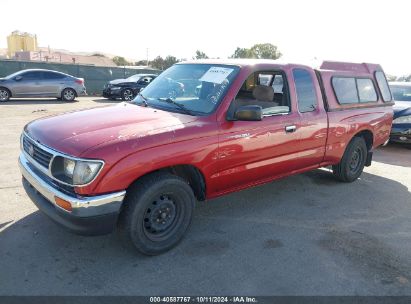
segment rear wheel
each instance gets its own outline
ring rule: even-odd
[[[8,89],[4,88],[0,88],[0,102],[5,102],[9,100],[11,95]]]
[[[351,141],[347,147],[341,160],[339,164],[333,166],[333,172],[336,177],[340,180],[344,182],[352,182],[356,180],[362,173],[366,162],[367,156],[367,147],[365,141],[362,137],[354,137]]]
[[[76,93],[73,89],[69,88],[67,88],[63,90],[62,95],[61,97],[63,101],[73,101],[76,97]]]
[[[128,89],[123,90],[121,94],[122,100],[125,101],[130,101],[134,99],[134,91],[133,93],[132,89],[126,88]]]
[[[125,201],[125,206],[120,219],[120,229],[126,237],[135,247],[140,252],[147,255],[156,255],[164,252],[172,248],[177,245],[184,235],[190,224],[195,203],[195,198],[192,190],[188,183],[179,177],[166,173],[156,173],[143,178],[129,189]]]

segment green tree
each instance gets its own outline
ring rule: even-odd
[[[164,69],[164,60],[161,56],[157,56],[154,60],[150,61],[149,64],[150,66],[157,69],[162,70]]]
[[[257,44],[253,45],[251,48],[239,48],[238,46],[231,58],[246,58],[269,59],[277,59],[281,57],[282,55],[281,53],[275,45],[268,43],[265,43],[261,44]]]
[[[123,66],[130,65],[130,64],[124,57],[118,56],[114,56],[116,57],[112,57],[114,58],[112,59],[114,63],[118,66]]]
[[[265,59],[277,59],[281,57],[282,55],[281,53],[275,45],[269,43],[265,43],[263,44],[256,44],[250,49],[252,54],[256,57],[252,57],[254,58]]]
[[[175,57],[170,55],[168,55],[164,60],[164,69],[166,69],[170,67],[176,63],[180,61]]]
[[[208,59],[209,57],[203,52],[199,50],[196,50],[196,53],[194,57],[192,58],[195,59]]]
[[[231,57],[232,58],[253,58],[251,53],[250,49],[244,48],[240,48],[238,46],[234,53]]]

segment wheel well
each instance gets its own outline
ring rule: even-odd
[[[4,89],[8,91],[9,93],[9,97],[12,97],[12,93],[11,93],[10,89],[9,89],[6,87],[4,87],[0,86],[1,89]]]
[[[354,137],[360,137],[364,138],[365,142],[366,142],[367,150],[369,151],[371,150],[373,146],[373,142],[374,138],[373,139],[373,134],[372,132],[368,130],[364,130],[356,134]]]
[[[166,169],[170,172],[181,177],[186,180],[192,189],[196,197],[200,201],[204,201],[206,198],[206,186],[204,177],[200,170],[194,166],[190,165],[178,165]]]
[[[166,167],[146,174],[140,177],[135,181],[137,181],[143,177],[156,172],[167,172],[180,177],[187,181],[187,182],[192,189],[198,201],[204,201],[206,198],[206,186],[205,179],[203,175],[199,169],[194,166],[190,165],[175,165],[177,166]]]

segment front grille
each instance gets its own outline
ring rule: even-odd
[[[39,147],[30,139],[26,136],[24,136],[23,139],[23,148],[25,152],[29,155],[38,163],[42,166],[48,169],[52,156],[53,155]]]

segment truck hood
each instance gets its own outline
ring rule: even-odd
[[[25,131],[31,138],[40,143],[58,151],[74,156],[81,156],[82,153],[98,145],[112,141],[123,141],[131,137],[142,137],[182,128],[186,124],[196,120],[196,117],[182,114],[163,111],[158,109],[148,108],[126,103],[121,103],[117,105],[83,110],[42,118],[34,121],[25,126]]]

